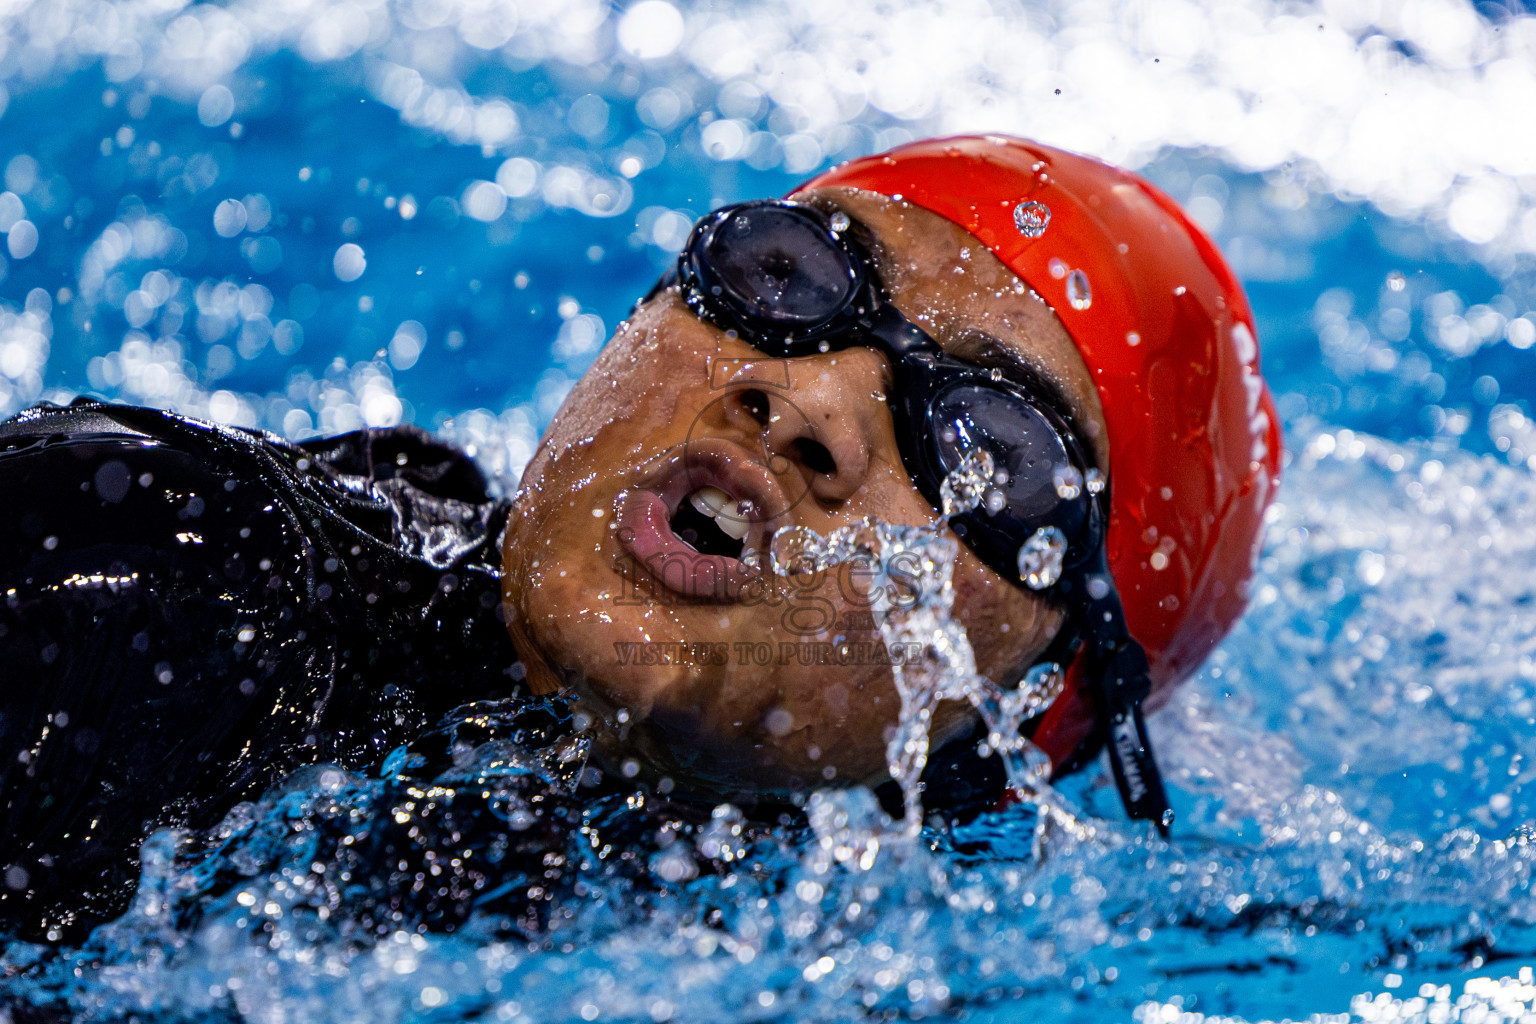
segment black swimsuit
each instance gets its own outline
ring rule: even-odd
[[[457,705],[515,691],[516,657],[500,614],[499,542],[508,506],[488,496],[484,478],[465,456],[413,428],[365,431],[301,445],[144,409],[79,402],[67,408],[42,407],[0,424],[0,929],[71,931],[121,911],[133,889],[138,844],[158,825],[205,826],[300,765],[322,761],[367,768]]]

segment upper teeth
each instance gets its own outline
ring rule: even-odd
[[[690,501],[699,512],[715,519],[716,525],[722,532],[735,539],[742,539],[748,531],[750,524],[739,503],[722,490],[712,486],[707,486],[694,491],[690,496]]]

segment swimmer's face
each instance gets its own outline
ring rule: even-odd
[[[932,524],[937,516],[906,473],[884,396],[893,383],[885,356],[861,346],[795,359],[772,359],[689,312],[673,288],[642,304],[572,391],[524,475],[505,548],[506,598],[535,689],[566,688],[595,727],[598,757],[607,770],[738,799],[755,794],[782,795],[835,783],[875,783],[886,777],[886,740],[900,705],[867,597],[869,576],[856,565],[786,578],[751,571],[736,557],[744,550],[765,550],[774,532],[791,524],[825,534],[869,516],[896,524]],[[1014,375],[1020,365],[1055,386],[1100,467],[1108,466],[1104,418],[1086,365],[1054,313],[972,236],[931,212],[858,190],[829,188],[796,197],[847,214],[866,229],[876,272],[896,305],[956,357]],[[987,568],[962,543],[954,575],[956,617],[967,627],[981,672],[1010,683],[1040,654],[1061,625],[1061,612]],[[931,733],[935,747],[970,726],[969,707],[941,705]]]

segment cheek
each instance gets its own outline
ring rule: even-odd
[[[979,671],[992,680],[1011,679],[1046,647],[1061,624],[1063,615],[1041,599],[1004,580],[963,548],[954,578],[955,590],[954,613],[966,625]]]
[[[626,329],[617,335],[569,393],[542,441],[538,455],[529,467],[529,475],[548,476],[552,463],[572,448],[607,438],[622,437],[633,443],[673,421],[676,405],[686,392],[677,385],[692,379],[707,381],[707,355],[661,329]]]
[[[676,324],[624,327],[567,396],[523,476],[522,491],[508,542],[531,540],[540,546],[552,535],[566,539],[604,535],[615,495],[629,484],[629,474],[647,460],[683,442],[693,409],[707,402],[709,362],[716,348],[695,320],[687,318]]]
[[[664,352],[650,332],[616,339],[571,391],[524,475],[505,540],[504,557],[507,596],[529,639],[555,660],[570,661],[585,632],[611,618],[617,578],[614,569],[614,504],[637,465],[677,444],[676,411],[687,395],[666,387],[661,367],[670,355],[675,363],[681,354]]]

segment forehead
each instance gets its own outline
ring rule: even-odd
[[[956,357],[999,367],[1007,373],[1016,366],[1027,367],[1027,376],[1048,382],[1066,401],[1069,414],[1083,440],[1092,447],[1098,466],[1108,467],[1108,440],[1097,389],[1078,349],[1054,312],[988,249],[963,228],[927,210],[871,192],[843,187],[802,192],[792,197],[830,211],[841,210],[863,226],[876,271],[895,304]]]

